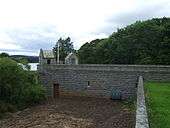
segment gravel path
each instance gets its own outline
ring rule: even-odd
[[[41,105],[26,109],[20,112],[15,113],[13,114],[8,118],[0,121],[0,128],[134,128],[134,124],[135,120],[134,116],[134,112],[130,111],[128,107],[123,104],[123,103],[118,101],[114,101],[107,99],[86,98],[80,97],[73,97],[69,98],[60,98]]]

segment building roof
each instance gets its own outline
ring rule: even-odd
[[[65,59],[69,59],[71,57],[76,57],[77,59],[77,56],[73,53],[69,53],[66,57]]]
[[[52,50],[42,50],[43,57],[46,58],[55,58],[54,54]]]

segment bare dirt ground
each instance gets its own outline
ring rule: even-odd
[[[60,98],[41,105],[26,109],[20,112],[15,113],[6,119],[1,120],[0,123],[0,128],[134,128],[134,124],[135,120],[134,111],[131,111],[128,106],[123,103],[119,101],[114,101],[107,99],[88,98],[78,97],[73,97],[69,98]]]

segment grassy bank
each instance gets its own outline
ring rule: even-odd
[[[170,82],[168,83],[161,83],[147,82],[149,83],[145,83],[145,87],[146,97],[147,106],[149,118],[150,127],[153,128],[170,128]]]

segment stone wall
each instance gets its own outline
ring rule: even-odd
[[[144,80],[149,81],[170,81],[170,66],[157,66],[151,65],[147,66],[143,65],[96,65],[86,65],[82,64],[84,65],[39,65],[38,69],[39,75],[40,80],[46,89],[47,91],[47,95],[49,96],[53,96],[53,86],[54,82],[59,84],[60,95],[82,95],[89,96],[106,97],[110,97],[111,95],[112,90],[118,90],[122,93],[122,98],[125,99],[133,97],[137,94],[136,93],[137,80],[139,76],[143,76]]]
[[[143,80],[142,76],[140,76],[138,81],[137,96],[137,103],[136,108],[137,106],[136,111],[136,123],[135,128],[149,128],[148,118],[147,113],[146,105],[145,104],[145,100],[144,89]]]

